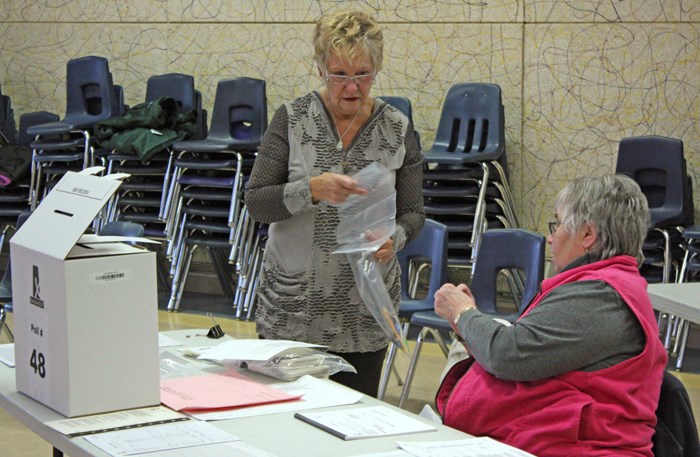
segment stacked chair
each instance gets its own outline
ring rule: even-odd
[[[106,151],[105,158],[108,173],[127,173],[131,176],[123,183],[109,207],[106,221],[117,220],[135,222],[143,225],[147,236],[157,239],[166,239],[165,228],[166,221],[165,208],[167,194],[173,170],[173,153],[171,147],[167,147],[145,160],[121,150]],[[171,97],[176,104],[178,114],[194,111],[197,115],[196,127],[197,135],[202,135],[206,130],[206,116],[201,107],[201,94],[195,88],[194,77],[178,73],[151,76],[147,82],[145,103],[155,102],[162,97]],[[202,139],[196,136],[191,139]]]
[[[92,131],[96,123],[120,115],[124,108],[118,104],[120,89],[114,86],[107,59],[95,56],[89,56],[71,60],[67,64],[66,95],[66,113],[63,120],[32,126],[26,132],[35,138],[31,145],[33,152],[33,160],[31,172],[31,183],[32,187],[31,204],[32,210],[43,197],[66,171],[79,171],[92,164],[94,147]]]
[[[3,329],[7,332],[10,341],[14,341],[14,337],[6,321],[6,313],[12,310],[12,281],[11,264],[8,257],[8,261],[4,271],[3,277],[0,281],[0,333],[2,333]],[[30,211],[26,211],[18,215],[16,222],[16,228],[19,229],[32,213]]]
[[[694,225],[683,229],[682,234],[685,251],[679,272],[677,282],[679,283],[700,281],[700,226]],[[666,344],[668,349],[670,344],[669,340],[671,335],[675,333],[676,337],[673,346],[672,354],[677,356],[676,363],[676,370],[680,371],[683,365],[688,337],[690,329],[690,322],[684,319],[680,319],[669,316],[666,316],[669,321],[669,328],[666,329],[667,333]],[[660,316],[659,323],[663,322],[662,316]]]
[[[628,137],[620,141],[616,166],[616,173],[625,174],[637,182],[648,201],[651,217],[651,225],[643,246],[645,260],[639,271],[649,283],[684,282],[688,276],[687,272],[694,268],[694,235],[698,232],[692,227],[694,222],[694,210],[692,194],[692,183],[687,171],[682,140],[658,136]],[[681,370],[689,327],[689,323],[676,317],[659,314],[659,330],[665,332],[664,339],[665,345],[674,355],[678,355],[676,368]]]
[[[11,102],[11,98],[7,95],[3,95],[0,89],[0,145],[13,144],[17,133],[16,128],[14,113]]]
[[[3,150],[14,155],[12,161],[16,164],[20,162],[24,163],[23,157],[27,158],[26,168],[24,172],[17,171],[15,178],[9,185],[0,188],[0,243],[0,252],[2,252],[6,235],[9,231],[16,228],[16,221],[21,214],[30,210],[31,202],[30,171],[32,150],[29,146],[31,142],[31,136],[27,134],[27,130],[32,126],[58,121],[59,117],[53,113],[43,112],[37,112],[25,113],[20,117],[19,130],[16,135],[7,137],[9,144],[2,146]]]
[[[175,154],[173,177],[169,188],[166,206],[166,230],[169,241],[167,251],[171,259],[172,284],[168,310],[178,310],[194,251],[200,246],[208,249],[224,292],[235,296],[237,317],[250,316],[252,309],[253,286],[257,279],[266,232],[249,218],[243,204],[243,192],[247,176],[252,168],[256,152],[267,126],[266,81],[251,78],[241,77],[219,81],[217,88],[210,130],[205,140],[176,142],[172,147]],[[230,265],[235,265],[238,281],[235,293],[227,282],[233,277]]]
[[[657,136],[644,136],[621,139],[619,146],[615,173],[627,175],[636,181],[647,198],[651,215],[651,227],[644,245],[645,262],[640,271],[649,283],[674,282],[679,263],[683,256],[681,231],[683,227],[691,226],[694,222],[691,180],[687,173],[682,140]]]
[[[544,263],[546,240],[543,236],[523,229],[493,229],[484,232],[478,245],[478,254],[472,270],[472,280],[471,289],[479,310],[512,323],[519,317],[538,292],[540,283],[544,278]],[[399,407],[403,408],[408,398],[424,340],[430,334],[437,341],[445,356],[449,355],[441,333],[452,332],[451,324],[432,311],[414,312],[409,323],[421,329],[416,341],[416,345],[412,354],[399,402]],[[498,298],[498,274],[504,274],[510,285],[514,299],[515,311],[509,308],[501,307]]]
[[[446,95],[434,143],[424,154],[425,163],[423,192],[426,216],[446,224],[448,231],[448,262],[450,266],[469,267],[473,264],[481,233],[488,228],[513,228],[518,226],[515,208],[508,181],[505,142],[504,113],[500,87],[494,84],[474,83],[460,83],[452,86]]]

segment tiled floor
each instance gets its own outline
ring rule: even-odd
[[[165,331],[186,328],[209,328],[212,324],[211,318],[204,313],[212,310],[216,321],[227,334],[243,337],[256,337],[253,323],[240,321],[222,317],[216,310],[226,311],[228,304],[222,299],[211,300],[206,297],[198,297],[199,305],[193,312],[170,313],[163,311],[159,312],[160,331]],[[427,342],[424,346],[406,409],[417,412],[427,403],[432,405],[438,384],[438,377],[445,365],[445,359],[436,344]],[[51,455],[51,446],[14,419],[4,411],[0,410],[0,457],[24,457],[43,456],[47,457]],[[689,355],[685,368],[690,371],[677,374],[688,390],[696,416],[696,421],[700,420],[700,350],[693,350]],[[398,404],[401,388],[397,383],[396,378],[391,377],[385,400],[394,405]],[[409,358],[404,354],[399,354],[397,361],[398,373],[405,373]],[[7,334],[3,331],[0,335],[0,343],[8,342]],[[10,325],[12,325],[12,315],[10,315]]]

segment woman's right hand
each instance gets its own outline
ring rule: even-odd
[[[341,204],[351,195],[355,194],[359,195],[363,195],[367,194],[367,190],[359,186],[356,180],[346,175],[327,172],[310,179],[310,188],[313,202],[325,201],[331,204]]]
[[[452,324],[460,312],[470,308],[476,308],[476,304],[470,289],[464,284],[460,284],[456,286],[454,284],[446,283],[435,293],[434,300],[434,308],[436,313],[440,316],[446,319]]]

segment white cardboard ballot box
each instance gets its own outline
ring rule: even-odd
[[[17,390],[69,417],[160,404],[156,264],[155,253],[121,242],[87,244],[79,241],[84,232],[120,185],[120,181],[109,176],[103,177],[69,172],[60,181],[11,239],[11,257]]]

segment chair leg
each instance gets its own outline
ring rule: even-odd
[[[402,409],[410,391],[415,370],[422,348],[423,340],[429,331],[428,327],[424,327],[419,334],[416,340],[416,344],[410,360],[406,376],[406,379],[401,393],[398,406]]]
[[[677,328],[675,329],[676,333],[676,337],[673,345],[672,354],[673,356],[677,356],[679,352],[680,347],[683,334],[686,328],[686,320],[678,317]]]
[[[416,368],[425,336],[429,333],[432,335],[442,351],[445,357],[447,357],[449,353],[449,349],[444,341],[440,332],[436,329],[424,327],[419,334],[416,341],[416,345],[410,360],[405,382],[401,394],[398,404],[399,408],[403,408],[409,395]]]
[[[385,395],[389,380],[392,369],[394,369],[394,363],[397,347],[392,343],[390,343],[384,368],[381,375],[379,388],[377,398],[382,401]]]
[[[197,246],[192,246],[191,248],[187,248],[185,243],[183,246],[183,250],[179,257],[177,266],[174,273],[171,288],[171,294],[167,308],[170,311],[177,311],[183,294],[188,273],[192,258]]]
[[[4,328],[7,332],[10,340],[10,342],[14,342],[14,336],[9,327],[6,320],[6,309],[5,311],[4,305],[0,305],[0,334]]]
[[[676,371],[681,371],[684,359],[687,342],[688,335],[690,330],[690,322],[686,320],[681,327],[679,336],[681,340],[680,347],[676,364]]]
[[[398,381],[398,385],[402,386],[404,382],[402,380],[395,366],[395,359],[398,347],[392,343],[390,343],[384,368],[382,372],[377,399],[382,400],[386,392],[391,372],[393,372]],[[410,323],[406,322],[403,327],[402,330],[404,337],[408,334]]]

